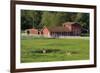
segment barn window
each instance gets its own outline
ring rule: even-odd
[[[27,32],[28,36],[30,33],[29,29]]]
[[[38,32],[38,36],[40,34],[39,30]]]

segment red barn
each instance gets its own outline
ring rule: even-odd
[[[41,35],[42,35],[46,37],[50,37],[50,33],[51,31],[46,27],[44,27],[41,31]]]
[[[50,37],[58,37],[71,36],[80,36],[81,32],[81,25],[77,23],[73,22],[67,22],[63,24],[63,26],[47,27],[49,28],[45,27],[43,28],[41,32],[42,32],[42,35]]]
[[[38,34],[38,30],[34,28],[30,29],[28,29],[24,31],[28,34],[35,34],[33,35]]]
[[[79,36],[81,33],[81,25],[79,23],[73,22],[67,22],[63,24],[63,26],[70,30],[72,34],[71,35],[75,36]]]
[[[67,23],[63,23],[62,26],[49,27],[45,27],[39,31],[36,29],[31,29],[27,31],[30,31],[31,34],[36,34],[41,35],[47,37],[59,37],[72,36],[80,36],[81,32],[81,25],[75,22],[65,22]]]

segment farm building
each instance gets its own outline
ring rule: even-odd
[[[46,27],[45,27],[39,31],[37,29],[31,28],[33,29],[29,29],[25,30],[28,32],[26,33],[32,34],[41,35],[47,37],[60,37],[73,36],[80,36],[81,32],[81,25],[75,22],[65,22],[67,23],[63,23],[62,26]]]
[[[34,34],[34,35],[38,34],[38,30],[34,28],[30,29],[28,29],[24,31],[28,34]]]

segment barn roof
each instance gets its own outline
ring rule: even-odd
[[[56,26],[52,27],[47,27],[47,29],[51,32],[71,32],[71,31],[68,27],[60,26]],[[76,25],[80,26],[80,24],[76,22],[66,22],[61,25],[69,25],[78,24]]]
[[[51,32],[70,32],[70,30],[68,28],[60,26],[56,26],[58,27],[48,27],[48,30]]]
[[[79,24],[78,22],[67,22],[63,23],[63,25],[68,25]]]
[[[57,26],[49,27],[43,26],[45,27],[40,30],[41,31],[42,31],[46,28],[51,32],[71,32],[71,30],[67,27],[61,26]],[[66,22],[61,25],[71,25],[76,24],[81,25],[79,23],[75,22]],[[26,29],[28,30],[35,31],[39,31],[37,29],[33,28],[31,29]]]

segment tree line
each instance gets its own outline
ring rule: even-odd
[[[68,22],[77,22],[81,24],[79,25],[81,25],[83,29],[87,30],[89,33],[89,13],[85,13],[73,12],[63,12],[49,11],[42,11],[28,10],[21,10],[21,30],[30,29],[28,28],[33,28],[33,27],[37,29],[41,29],[45,26],[49,27],[54,26],[60,26],[63,24],[61,23]]]

